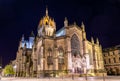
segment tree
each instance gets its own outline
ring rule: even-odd
[[[5,70],[3,70],[5,75],[14,75],[15,73],[12,65],[6,65],[4,69]]]

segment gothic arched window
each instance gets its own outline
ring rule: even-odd
[[[113,57],[114,63],[116,63],[116,59],[114,58]]]
[[[52,56],[52,49],[50,48],[48,48],[48,56]]]
[[[75,57],[79,54],[80,54],[80,43],[79,39],[75,33],[71,38],[71,47],[72,55],[76,56]]]
[[[111,63],[111,59],[109,57],[109,65]]]
[[[52,53],[52,49],[50,48],[48,48],[48,52],[47,61],[48,65],[49,65],[53,64],[53,60]]]
[[[64,52],[62,47],[61,47],[57,50],[59,51],[58,56],[58,63],[63,64],[64,62]]]

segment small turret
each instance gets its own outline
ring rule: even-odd
[[[33,30],[30,35],[30,37],[35,37]]]
[[[20,41],[19,45],[19,49],[20,48],[24,47],[24,41],[25,43],[24,35],[25,34],[23,34]]]
[[[46,16],[48,16],[48,8],[46,6]]]
[[[82,31],[85,31],[85,26],[83,22],[83,20],[81,24]]]
[[[29,38],[29,48],[32,48],[32,46],[34,42],[35,36],[33,32],[34,31],[32,31]]]
[[[68,27],[68,21],[66,16],[64,22],[64,27]]]
[[[96,41],[96,45],[97,43],[99,46],[99,41],[97,37]]]
[[[94,44],[94,40],[92,36],[91,39],[91,43]]]
[[[76,22],[74,20],[74,26],[76,26]]]
[[[83,36],[83,40],[86,40],[86,36],[85,27],[84,23],[82,21],[81,25]]]
[[[35,37],[35,36],[33,32],[34,31],[32,31],[29,37],[29,41],[33,42]]]
[[[21,40],[22,41],[24,41],[24,35],[23,33]]]

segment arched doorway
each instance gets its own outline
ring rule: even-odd
[[[76,73],[80,73],[81,69],[80,71],[81,67],[81,63],[80,60],[81,62],[80,49],[80,43],[79,39],[75,33],[71,38],[71,52],[72,56],[71,54],[72,60],[72,72]]]

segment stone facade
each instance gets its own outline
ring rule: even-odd
[[[46,15],[41,19],[39,24],[38,27],[38,33],[36,37],[32,32],[30,38],[29,36],[29,41],[25,41],[23,36],[20,42],[20,44],[17,52],[16,63],[15,62],[16,68],[16,76],[28,76],[26,77],[33,76],[37,77],[44,76],[66,76],[70,76],[71,74],[78,75],[82,75],[86,74],[90,76],[99,76],[105,74],[104,65],[103,63],[102,48],[100,44],[98,39],[96,39],[96,44],[93,39],[92,37],[91,40],[92,41],[88,41],[86,37],[85,26],[83,23],[83,21],[80,27],[75,23],[72,25],[68,25],[68,21],[66,17],[64,21],[64,27],[63,27],[59,30],[56,33],[56,25],[55,20],[48,16],[48,11],[46,8]]]
[[[120,75],[120,45],[115,46],[110,48],[107,48],[103,50],[104,60],[105,68],[107,72],[108,75]]]

